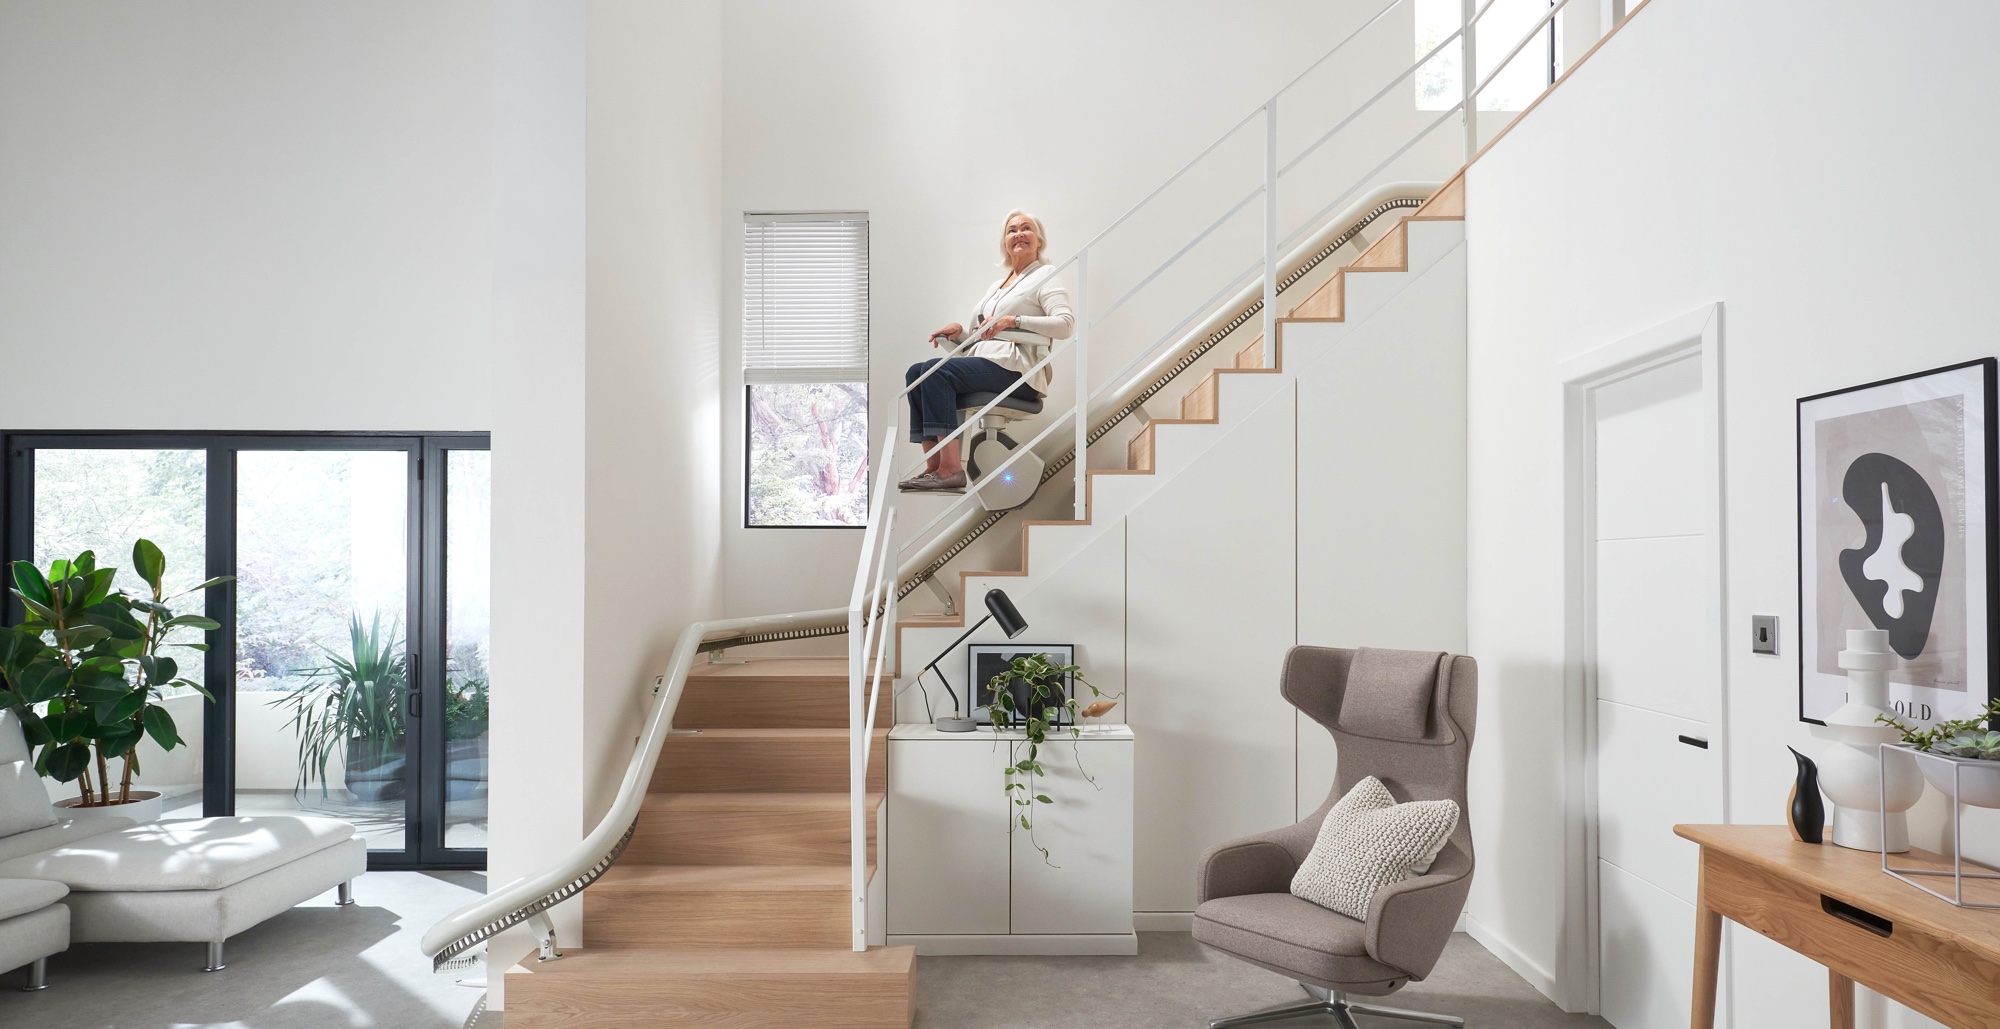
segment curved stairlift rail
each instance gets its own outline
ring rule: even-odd
[[[1085,518],[1085,449],[1252,317],[1263,315],[1268,368],[1275,343],[1276,305],[1263,302],[1296,282],[1371,222],[1413,198],[1384,196],[1380,188],[1358,205],[1365,209],[1324,229],[1294,255],[1293,270],[1281,279],[1275,194],[1279,178],[1455,41],[1460,43],[1465,86],[1460,100],[1334,199],[1284,244],[1307,232],[1452,115],[1468,109],[1497,74],[1541,32],[1570,0],[1557,0],[1484,79],[1473,85],[1472,27],[1495,0],[1487,0],[1472,17],[1287,165],[1277,164],[1276,109],[1281,96],[1305,78],[1295,79],[1049,274],[1075,266],[1079,273],[1077,334],[1016,380],[1022,383],[1066,349],[1073,350],[1078,394],[1071,408],[989,474],[996,474],[1070,422],[1074,429],[1068,452],[1042,478],[1046,482],[1064,465],[1075,465],[1077,518]],[[581,892],[613,865],[629,841],[696,653],[722,648],[844,632],[849,636],[854,949],[867,949],[865,782],[874,718],[898,599],[934,574],[1000,516],[968,511],[951,527],[962,531],[956,538],[932,531],[978,496],[979,482],[897,549],[894,538],[896,495],[891,488],[896,426],[891,424],[876,462],[875,497],[848,607],[692,623],[683,630],[667,671],[655,681],[652,706],[612,805],[594,828],[549,869],[504,885],[437,922],[424,936],[420,947],[437,968],[468,964],[499,932],[532,921],[545,959],[559,956],[547,910]],[[1260,114],[1266,123],[1265,182],[1142,279],[1114,308],[1177,263],[1227,219],[1260,195],[1265,201],[1265,255],[1151,343],[1099,389],[1090,389],[1086,365],[1091,314],[1087,296],[1090,251]],[[1315,69],[1406,0],[1394,0],[1307,69]],[[1466,158],[1471,160],[1475,139],[1468,125]],[[1092,407],[1108,414],[1092,428]]]
[[[420,949],[433,960],[434,969],[470,963],[473,951],[504,930],[537,919],[545,955],[553,957],[553,931],[543,912],[578,893],[611,867],[631,837],[664,742],[671,733],[673,716],[695,656],[707,641],[734,637],[751,632],[781,632],[846,617],[846,609],[825,610],[690,623],[679,637],[667,672],[654,683],[652,702],[632,758],[611,805],[596,827],[547,870],[506,884],[450,914],[426,931]]]

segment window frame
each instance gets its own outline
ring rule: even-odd
[[[43,449],[206,450],[205,522],[206,577],[234,575],[236,564],[237,453],[244,451],[363,450],[402,452],[409,456],[406,624],[418,627],[406,635],[406,654],[414,650],[420,704],[425,712],[444,712],[443,687],[447,653],[444,597],[446,450],[491,450],[490,433],[461,431],[416,432],[23,430],[0,432],[0,483],[4,483],[5,504],[0,506],[0,565],[33,558],[34,500],[34,451]],[[204,614],[222,626],[205,636],[204,675],[214,699],[204,702],[203,815],[209,817],[234,815],[236,784],[236,585],[233,581],[207,591]],[[488,849],[444,847],[446,788],[443,775],[424,776],[419,769],[427,762],[445,768],[444,717],[421,717],[419,731],[406,737],[407,781],[417,802],[406,805],[403,850],[369,850],[369,869],[486,869]],[[8,594],[0,614],[10,626],[26,616],[18,599]]]
[[[862,258],[870,267],[862,298],[862,338],[864,355],[860,379],[836,378],[792,382],[754,381],[746,365],[750,349],[747,331],[750,275],[747,242],[740,259],[738,344],[740,353],[739,371],[742,432],[740,498],[741,528],[755,530],[864,530],[873,522],[872,498],[864,487],[862,519],[852,524],[814,523],[760,523],[753,521],[751,503],[753,476],[753,434],[752,391],[758,385],[830,385],[859,381],[868,395],[862,411],[862,434],[865,462],[872,459],[869,432],[872,421],[874,397],[872,386],[872,222],[870,213],[861,209],[802,211],[743,211],[743,225],[774,222],[857,221],[863,224]]]

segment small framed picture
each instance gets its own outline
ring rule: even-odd
[[[973,702],[973,719],[980,724],[991,725],[991,706],[994,695],[992,684],[994,677],[1005,673],[1016,657],[1040,655],[1056,666],[1073,665],[1073,645],[1010,644],[968,646],[970,686],[968,690]],[[1069,725],[1074,720],[1063,702],[1069,697],[1072,684],[1068,675],[1060,682],[1050,684],[1050,693],[1041,703],[1061,707],[1055,725]],[[1027,712],[1033,685],[1015,676],[1009,683],[1016,711]]]
[[[1995,695],[1996,645],[1994,590],[2000,539],[1996,534],[1996,360],[1988,358],[1800,399],[1797,406],[1800,604],[1800,719],[1819,724],[1845,701],[1847,679],[1837,660],[1848,629],[1886,629],[1897,661],[1890,674],[1892,707],[1907,721],[1927,724],[1979,714]]]

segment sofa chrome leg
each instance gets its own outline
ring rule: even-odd
[[[224,958],[224,941],[212,941],[207,943],[207,965],[203,968],[203,972],[218,972],[227,967]]]
[[[26,985],[22,988],[22,992],[32,992],[46,989],[47,956],[34,960],[28,967],[27,980]]]
[[[336,906],[351,906],[355,903],[352,890],[353,884],[351,879],[338,884]]]
[[[1463,1018],[1456,1016],[1417,1011],[1366,1004],[1350,1004],[1344,1005],[1354,1012],[1380,1018],[1390,1018],[1421,1023],[1446,1026],[1462,1029],[1466,1024]]]
[[[1213,1019],[1208,1024],[1210,1029],[1224,1029],[1292,1018],[1313,1014],[1337,1013],[1337,1008],[1331,1002],[1314,1001],[1277,1007],[1242,1015]]]

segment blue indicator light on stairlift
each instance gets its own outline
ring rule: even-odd
[[[1010,472],[1006,472],[1001,475],[1002,481],[1008,483],[1012,483],[1014,480],[1014,475]]]

